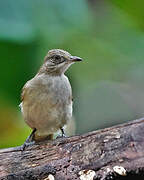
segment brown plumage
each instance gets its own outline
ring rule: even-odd
[[[74,56],[63,50],[57,49],[53,49],[48,52],[44,59],[44,64],[40,68],[38,72],[35,77],[28,81],[24,86],[22,90],[21,99],[22,103],[21,104],[21,109],[25,122],[35,131],[32,135],[27,141],[27,143],[30,139],[35,141],[43,139],[47,137],[51,137],[57,130],[61,129],[64,134],[62,127],[71,119],[72,115],[72,93],[71,86],[68,79],[64,74],[70,65],[77,61],[81,61],[82,59],[78,57]]]

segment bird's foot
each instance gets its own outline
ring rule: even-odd
[[[55,138],[57,139],[62,138],[66,138],[68,136],[64,135],[59,135]]]
[[[35,144],[34,137],[35,131],[36,133],[36,128],[34,128],[32,132],[29,137],[28,137],[24,143],[21,147],[21,151],[24,151],[26,147],[30,146],[34,144]]]
[[[56,138],[56,139],[61,138],[65,138],[66,136],[65,131],[64,133],[64,128],[60,128],[62,135],[58,135]]]
[[[24,142],[24,143],[21,147],[21,151],[22,151],[26,150],[24,149],[31,146],[35,144],[35,141],[31,141],[33,142]]]

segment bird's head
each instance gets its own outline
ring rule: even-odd
[[[44,59],[44,63],[42,67],[41,66],[41,70],[42,70],[49,74],[61,74],[65,72],[69,67],[71,65],[76,62],[81,61],[83,60],[79,57],[75,56],[73,56],[69,53],[63,50],[59,49],[55,49],[48,51],[48,52]]]

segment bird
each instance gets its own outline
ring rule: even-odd
[[[72,105],[73,107],[72,89],[68,77],[64,74],[69,67],[76,62],[82,61],[82,58],[76,56],[72,56],[69,52],[61,49],[53,49],[48,51],[47,55],[44,57],[44,61],[36,75],[30,80],[26,82],[26,83],[22,89],[20,106],[21,110],[24,120],[28,126],[32,129],[32,133],[30,135],[26,140],[22,146],[23,151],[27,145],[47,139],[52,139],[55,132],[59,131],[60,129],[62,134],[61,138],[65,136],[64,128],[63,127],[69,122],[72,117]]]

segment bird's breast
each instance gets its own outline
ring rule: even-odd
[[[56,77],[58,76],[51,77],[43,78],[41,83],[43,87],[42,91],[44,92],[40,92],[40,94],[44,93],[47,97],[48,95],[49,100],[53,102],[55,104],[67,104],[71,103],[72,99],[72,93],[70,84],[68,78],[65,75],[61,76]]]

